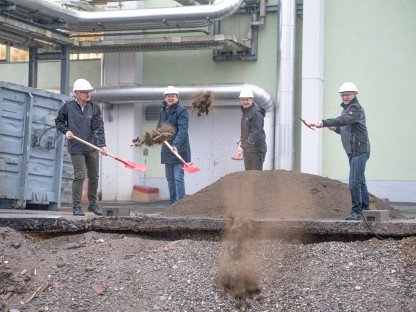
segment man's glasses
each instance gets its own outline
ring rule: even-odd
[[[89,90],[87,91],[77,91],[78,93],[85,94],[89,94],[93,91]]]
[[[348,97],[353,96],[356,94],[352,93],[344,93],[339,95],[342,97]]]

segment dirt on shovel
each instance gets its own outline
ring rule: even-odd
[[[175,128],[170,124],[168,123],[162,123],[161,126],[154,130],[145,133],[141,136],[139,136],[131,141],[133,141],[133,146],[136,147],[140,147],[144,145],[150,147],[150,146],[163,144],[164,140],[169,140],[176,132]]]

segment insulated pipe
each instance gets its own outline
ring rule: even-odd
[[[215,100],[212,105],[220,105],[224,106],[233,105],[240,105],[239,96],[242,89],[246,87],[252,89],[254,96],[254,102],[267,111],[272,111],[274,106],[272,98],[265,90],[258,86],[253,84],[207,84],[203,85],[174,85],[179,93],[179,98],[187,105],[191,102],[193,98],[198,92],[205,91],[210,91],[214,93]],[[94,90],[93,97],[94,101],[98,102],[114,104],[124,104],[148,101],[160,102],[163,98],[163,94],[167,86],[117,86],[115,87],[101,87]],[[225,101],[233,101],[230,103],[222,103]]]
[[[239,94],[243,88],[250,88],[253,92],[255,103],[266,110],[266,114],[264,122],[264,130],[266,134],[266,143],[268,147],[268,151],[264,165],[264,169],[274,169],[273,161],[275,158],[275,152],[273,148],[275,111],[273,101],[271,97],[265,90],[258,86],[253,84],[209,84],[205,85],[174,85],[178,91],[181,103],[186,106],[190,106],[193,98],[196,94],[202,91],[212,91],[214,96],[213,106],[240,106]],[[102,87],[94,90],[92,100],[97,103],[120,104],[129,104],[134,103],[141,104],[150,102],[155,103],[161,103],[163,100],[163,94],[167,86],[116,86],[114,87]]]
[[[275,153],[277,156],[275,160],[275,168],[278,169],[292,170],[294,158],[294,101],[295,52],[296,26],[297,7],[296,0],[280,0],[279,15],[279,39],[278,58],[278,72],[277,105],[278,109],[275,131],[276,135],[275,140],[275,144],[276,148]]]
[[[98,11],[90,12],[76,10],[61,4],[45,0],[12,0],[18,7],[41,14],[45,15],[54,20],[60,19],[68,23],[67,29],[73,31],[87,32],[140,29],[156,29],[196,27],[202,27],[207,26],[218,20],[223,19],[235,13],[242,4],[244,0],[225,0],[209,5],[183,6],[159,8],[119,10]]]

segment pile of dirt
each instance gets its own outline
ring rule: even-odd
[[[246,171],[228,174],[213,184],[203,189],[191,196],[186,197],[162,212],[161,216],[191,216],[221,218],[233,217],[259,219],[344,219],[351,209],[351,197],[348,185],[339,181],[315,175],[283,170],[276,170],[272,171]],[[389,210],[390,219],[407,219],[402,214],[370,193],[370,209],[381,210]]]

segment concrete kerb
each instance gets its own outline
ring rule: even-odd
[[[230,220],[210,218],[171,217],[149,216],[144,215],[124,217],[61,217],[55,218],[40,216],[35,218],[26,216],[13,217],[2,215],[0,219],[0,226],[13,228],[19,231],[28,231],[48,233],[62,233],[92,231],[130,232],[160,235],[202,235],[207,234],[217,236],[226,230]],[[377,236],[384,237],[404,237],[416,235],[416,220],[406,220],[369,223],[370,230],[364,221],[322,220],[252,220],[250,237],[254,238],[287,239],[300,239],[309,236],[321,236],[321,240],[325,240],[324,236],[332,237],[353,238]]]

